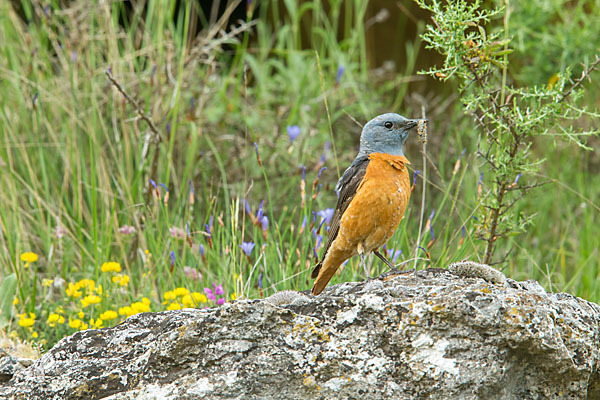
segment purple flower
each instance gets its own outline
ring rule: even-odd
[[[210,239],[212,236],[212,232],[211,234],[213,223],[214,217],[211,215],[209,218],[209,222],[208,224],[204,224],[205,229]]]
[[[332,208],[327,208],[325,209],[317,212],[317,213],[326,223],[328,226],[331,222],[332,218],[334,214],[334,209]]]
[[[435,240],[434,230],[433,226],[430,226],[430,234],[432,242],[434,240]]]
[[[258,157],[259,155],[259,147],[257,142],[254,142],[255,152]]]
[[[165,189],[166,193],[167,192],[169,191],[167,186],[163,183],[159,183],[159,187],[160,186]]]
[[[166,129],[166,133],[169,134],[171,131],[171,123],[169,120],[166,124],[165,129]]]
[[[326,153],[329,149],[330,145],[330,143],[328,140],[326,143],[325,141],[323,152],[320,159],[320,164],[324,164],[326,159]]]
[[[203,257],[205,256],[205,249],[202,243],[201,245],[200,243],[199,248],[199,252],[202,258]]]
[[[206,295],[209,300],[216,300],[216,297],[213,292],[210,288],[204,288],[204,291]]]
[[[430,221],[432,220],[435,214],[435,209],[432,209],[432,210],[428,219]]]
[[[244,203],[245,211],[248,215],[252,215],[252,212],[251,207],[247,199],[243,199]]]
[[[463,238],[466,236],[466,228],[464,224],[461,228],[461,234]]]
[[[396,250],[392,248],[385,251],[387,252],[388,258],[392,258],[391,259],[392,264],[395,264],[398,258],[402,253],[402,251],[403,250],[399,249]]]
[[[415,170],[413,174],[413,187],[416,183],[417,176],[422,172],[419,170]]]
[[[301,165],[300,168],[302,172],[302,180],[305,181],[306,179],[306,167],[303,165]]]
[[[157,190],[158,190],[156,182],[154,180],[150,179],[149,181],[152,186]]]
[[[195,106],[195,101],[194,97],[191,97],[190,100],[190,108],[194,108]]]
[[[170,252],[171,266],[173,266],[175,264],[176,258],[174,251],[172,251]]]
[[[319,234],[320,235],[317,235],[315,248],[319,248],[323,240],[323,236]]]
[[[213,282],[213,286],[215,295],[219,296],[224,294],[224,290],[222,284],[217,285],[215,284],[217,283]]]
[[[225,298],[221,298],[217,299],[216,303],[217,305],[221,305],[224,304],[225,300]]]
[[[341,79],[345,70],[345,67],[342,65],[341,64],[338,68],[336,78],[336,85],[339,85],[341,81]]]
[[[301,133],[301,130],[299,126],[295,125],[290,126],[288,125],[286,129],[289,137],[290,143],[293,143],[296,139]]]
[[[317,179],[320,178],[321,175],[323,171],[327,169],[327,167],[323,167],[321,168],[320,168],[317,174]]]
[[[302,231],[305,227],[307,223],[307,217],[305,214],[303,221],[301,225],[301,229]]]
[[[258,283],[260,289],[264,288],[262,286],[262,278],[263,274],[261,273],[259,274]]]
[[[253,242],[243,242],[240,246],[245,254],[249,257],[252,251],[255,246],[255,243]]]
[[[478,184],[481,185],[483,180],[484,174],[482,171],[479,178]]]
[[[263,210],[264,200],[260,202],[256,215],[257,220],[261,220],[263,215]]]
[[[514,183],[514,185],[517,185],[519,180],[522,175],[522,173],[519,173],[516,177]]]
[[[268,218],[266,215],[262,217],[261,222],[262,227],[263,231],[266,231],[268,228]]]

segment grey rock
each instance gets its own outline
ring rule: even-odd
[[[284,295],[285,301],[244,300],[205,310],[190,309],[134,315],[116,327],[79,332],[62,340],[29,368],[18,371],[8,383],[0,383],[0,398],[39,399],[258,399],[600,399],[599,345],[600,306],[569,295],[546,293],[538,284],[508,280],[502,284],[492,284],[478,277],[458,276],[446,270],[424,270],[415,274],[396,271],[366,282],[341,284],[327,288],[318,298],[306,293]]]
[[[22,358],[18,358],[11,355],[4,350],[5,349],[0,348],[0,384],[8,381],[13,377],[16,372],[25,368],[33,364],[34,360]]]

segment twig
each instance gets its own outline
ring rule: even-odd
[[[589,68],[585,69],[582,73],[581,77],[575,81],[575,82],[561,97],[557,102],[561,102],[565,99],[576,89],[582,84],[584,80],[588,79],[590,74],[597,68],[600,63],[600,58],[597,54],[595,57],[595,61],[591,64]]]
[[[110,68],[105,72],[108,79],[111,83],[126,99],[135,109],[139,117],[146,122],[150,129],[154,133],[155,137],[154,140],[158,142],[161,140],[161,136],[156,126],[152,120],[146,115],[138,104],[136,100],[132,98],[114,78],[111,72]]]
[[[422,235],[423,222],[424,218],[425,210],[426,186],[427,174],[427,162],[426,149],[427,143],[425,140],[422,144],[422,161],[423,165],[422,176],[423,184],[422,191],[421,208],[419,224],[419,228],[415,251],[415,258],[413,267],[416,274],[417,263],[419,258],[418,255],[420,243]],[[421,107],[422,115],[422,119],[426,119],[426,114],[425,107],[423,104]]]

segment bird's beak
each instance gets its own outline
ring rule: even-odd
[[[409,119],[408,121],[407,119],[406,129],[410,129],[415,127],[421,119]],[[427,124],[427,120],[425,120],[426,122]]]

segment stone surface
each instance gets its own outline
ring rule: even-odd
[[[79,332],[62,340],[29,368],[17,371],[9,382],[0,383],[0,398],[31,399],[284,399],[528,399],[545,398],[600,399],[599,346],[600,306],[566,294],[548,294],[535,281],[517,282],[509,279],[494,284],[478,277],[457,276],[446,270],[427,270],[416,273],[393,273],[366,282],[342,284],[327,288],[321,296],[289,292],[267,300],[236,301],[217,308],[202,310],[191,309],[135,315],[116,327]]]

